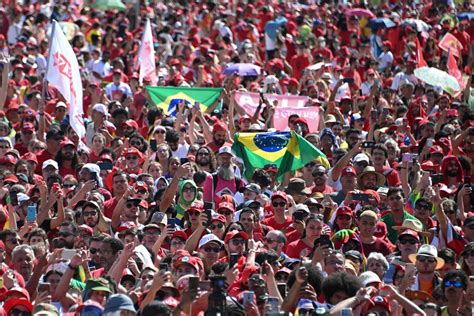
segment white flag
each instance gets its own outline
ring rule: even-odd
[[[156,85],[157,81],[156,69],[155,62],[155,52],[153,43],[153,39],[150,20],[147,19],[146,25],[138,55],[138,64],[140,67],[139,76],[139,80],[140,84],[144,81],[142,79],[146,77],[151,80],[152,85]]]
[[[79,66],[73,50],[66,38],[59,24],[53,20],[53,30],[50,41],[51,44],[48,59],[48,65],[45,79],[58,90],[69,104],[69,118],[71,126],[81,140],[85,135],[85,129],[83,115],[83,90]]]

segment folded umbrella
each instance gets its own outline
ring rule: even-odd
[[[236,73],[240,76],[259,76],[261,72],[261,68],[258,66],[248,63],[238,63],[234,64],[230,64],[223,70],[223,74],[226,75],[231,75],[235,73]]]
[[[429,67],[423,67],[417,68],[414,72],[415,76],[422,81],[431,85],[441,87],[445,91],[453,95],[456,91],[460,91],[461,88],[456,78],[441,70],[437,68]]]
[[[424,21],[416,19],[406,19],[402,21],[400,25],[402,26],[406,26],[408,25],[417,30],[417,32],[428,32],[431,28],[431,26],[424,22]]]

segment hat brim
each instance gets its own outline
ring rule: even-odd
[[[428,232],[419,231],[411,227],[401,226],[393,226],[392,229],[397,231],[401,231],[404,230],[409,229],[416,232],[421,235],[425,237],[429,237],[431,234]]]
[[[112,293],[111,289],[105,286],[96,286],[98,287],[94,287],[89,290],[98,291],[103,291],[105,292]]]
[[[379,173],[375,171],[365,171],[361,173],[357,176],[358,182],[358,183],[361,182],[362,177],[363,177],[366,175],[371,173],[376,175],[377,179],[377,186],[379,187],[384,185],[386,181],[386,180],[385,176],[380,173]]]
[[[440,269],[444,266],[445,262],[444,259],[443,259],[439,257],[435,257],[436,261],[436,265],[435,270],[439,270]],[[417,254],[410,254],[408,257],[411,263],[415,264],[416,262],[416,258],[418,255],[422,255],[424,254],[420,254],[416,253]]]

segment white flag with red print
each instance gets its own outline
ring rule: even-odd
[[[155,62],[155,53],[152,33],[150,20],[147,19],[146,25],[138,55],[138,64],[140,68],[139,75],[139,82],[142,83],[144,78],[151,81],[152,85],[156,85],[157,81],[156,69]]]
[[[71,46],[67,40],[59,24],[53,20],[53,30],[50,41],[50,49],[48,59],[48,66],[45,78],[49,83],[59,90],[69,105],[69,116],[70,124],[81,140],[85,135],[85,129],[83,115],[83,95],[82,84],[78,62],[75,54]]]

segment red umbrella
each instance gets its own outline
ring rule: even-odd
[[[367,17],[368,19],[372,19],[376,17],[375,16],[371,11],[366,9],[354,8],[355,9],[350,9],[345,11],[345,14],[348,16],[352,16]]]

